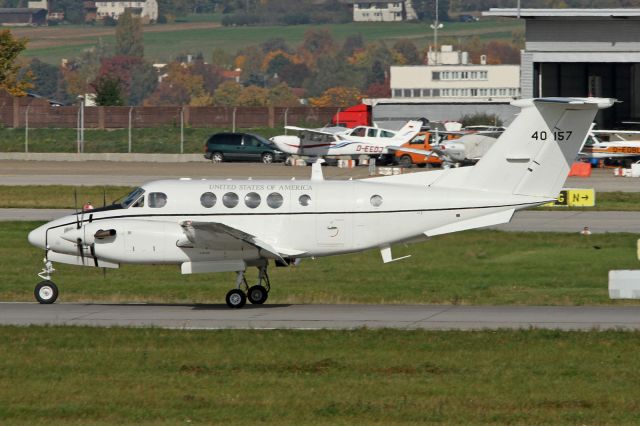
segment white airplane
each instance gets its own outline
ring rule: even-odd
[[[395,131],[367,126],[360,126],[350,129],[339,131],[340,128],[318,129],[309,129],[291,126],[285,126],[286,129],[298,131],[298,136],[290,135],[277,136],[270,139],[282,152],[293,155],[301,155],[313,157],[342,156],[377,155],[388,154],[387,147],[401,145],[409,140],[419,132],[422,125],[421,121],[413,120],[408,122],[399,131]]]
[[[590,159],[606,159],[627,160],[630,162],[640,157],[640,131],[608,130],[591,130],[588,139],[580,153],[579,157]],[[609,140],[602,140],[606,138]]]
[[[260,305],[267,300],[270,288],[267,268],[270,261],[285,265],[302,258],[325,256],[379,249],[384,263],[394,261],[390,247],[395,243],[423,241],[433,236],[509,222],[515,211],[555,200],[568,174],[570,165],[581,148],[597,110],[611,106],[613,99],[589,98],[549,98],[513,101],[522,111],[489,151],[475,166],[349,181],[324,181],[319,162],[313,166],[311,180],[162,180],[145,184],[114,205],[74,214],[50,222],[31,231],[28,237],[30,243],[45,250],[44,267],[34,293],[39,303],[54,303],[59,290],[51,280],[54,262],[88,266],[117,268],[122,263],[180,265],[182,273],[237,272],[235,287],[226,294],[228,307],[241,308],[247,301]],[[243,275],[248,267],[258,267],[259,281],[249,288]]]

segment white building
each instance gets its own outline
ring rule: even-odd
[[[153,21],[157,21],[158,15],[158,5],[156,0],[145,0],[141,1],[95,1],[97,19],[103,19],[107,17],[110,17],[117,20],[122,13],[127,9],[131,9],[135,15],[140,16],[145,22]]]
[[[408,20],[413,20],[417,18],[410,0],[398,0],[394,1],[384,0],[366,0],[368,1],[353,0],[353,20],[356,22],[388,22]]]
[[[424,101],[432,100],[436,102],[441,102],[445,100],[458,101],[506,102],[520,97],[520,65],[487,65],[486,60],[481,64],[469,64],[467,52],[454,52],[450,46],[442,46],[442,50],[438,52],[430,52],[429,65],[419,66],[392,66],[390,72],[390,85],[392,98],[420,98]]]

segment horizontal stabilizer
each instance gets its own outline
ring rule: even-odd
[[[438,235],[485,227],[499,225],[499,224],[508,223],[511,219],[515,211],[514,209],[509,209],[511,210],[504,211],[460,221],[435,228],[429,230],[424,232],[425,236],[432,237]]]

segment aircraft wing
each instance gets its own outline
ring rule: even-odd
[[[186,246],[189,242],[194,247],[223,250],[239,250],[243,248],[254,248],[268,255],[284,262],[283,256],[294,256],[304,254],[302,251],[279,249],[261,240],[250,234],[236,228],[217,222],[204,222],[184,221],[179,223],[184,232],[188,242],[184,242],[178,241],[178,245]]]
[[[303,128],[295,126],[285,126],[285,129],[297,131],[304,131],[312,133],[335,136],[337,132],[325,131],[326,130],[316,129]]]
[[[389,151],[393,152],[398,151],[416,154],[421,155],[423,155],[427,157],[434,156],[439,156],[433,151],[435,150],[431,150],[429,151],[420,149],[410,148],[399,146],[388,146],[385,148]]]

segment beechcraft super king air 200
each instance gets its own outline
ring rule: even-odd
[[[376,156],[387,154],[389,146],[399,146],[413,138],[421,129],[422,121],[413,120],[407,122],[400,130],[396,131],[367,126],[361,126],[351,129],[336,128],[322,129],[311,129],[289,126],[285,129],[297,131],[299,135],[283,135],[274,137],[269,140],[275,144],[278,149],[288,154],[315,157],[350,156],[354,157],[362,155]]]
[[[251,303],[260,304],[266,301],[271,286],[266,270],[270,262],[285,266],[301,258],[328,256],[374,249],[380,250],[383,262],[394,261],[390,247],[397,243],[421,241],[438,235],[510,222],[515,211],[553,201],[563,186],[572,162],[581,148],[598,109],[612,105],[613,99],[591,98],[545,98],[513,101],[522,111],[489,151],[474,166],[351,181],[328,181],[323,179],[320,163],[313,165],[311,180],[160,180],[143,185],[118,204],[60,218],[34,229],[28,237],[30,243],[45,250],[44,268],[40,275],[43,280],[35,288],[35,298],[42,303],[54,303],[59,291],[51,279],[54,262],[99,267],[117,267],[121,264],[178,264],[183,274],[218,272],[237,272],[233,288],[227,293],[226,302],[232,308],[242,307],[248,298]],[[243,275],[248,267],[258,267],[258,282],[249,287]]]

